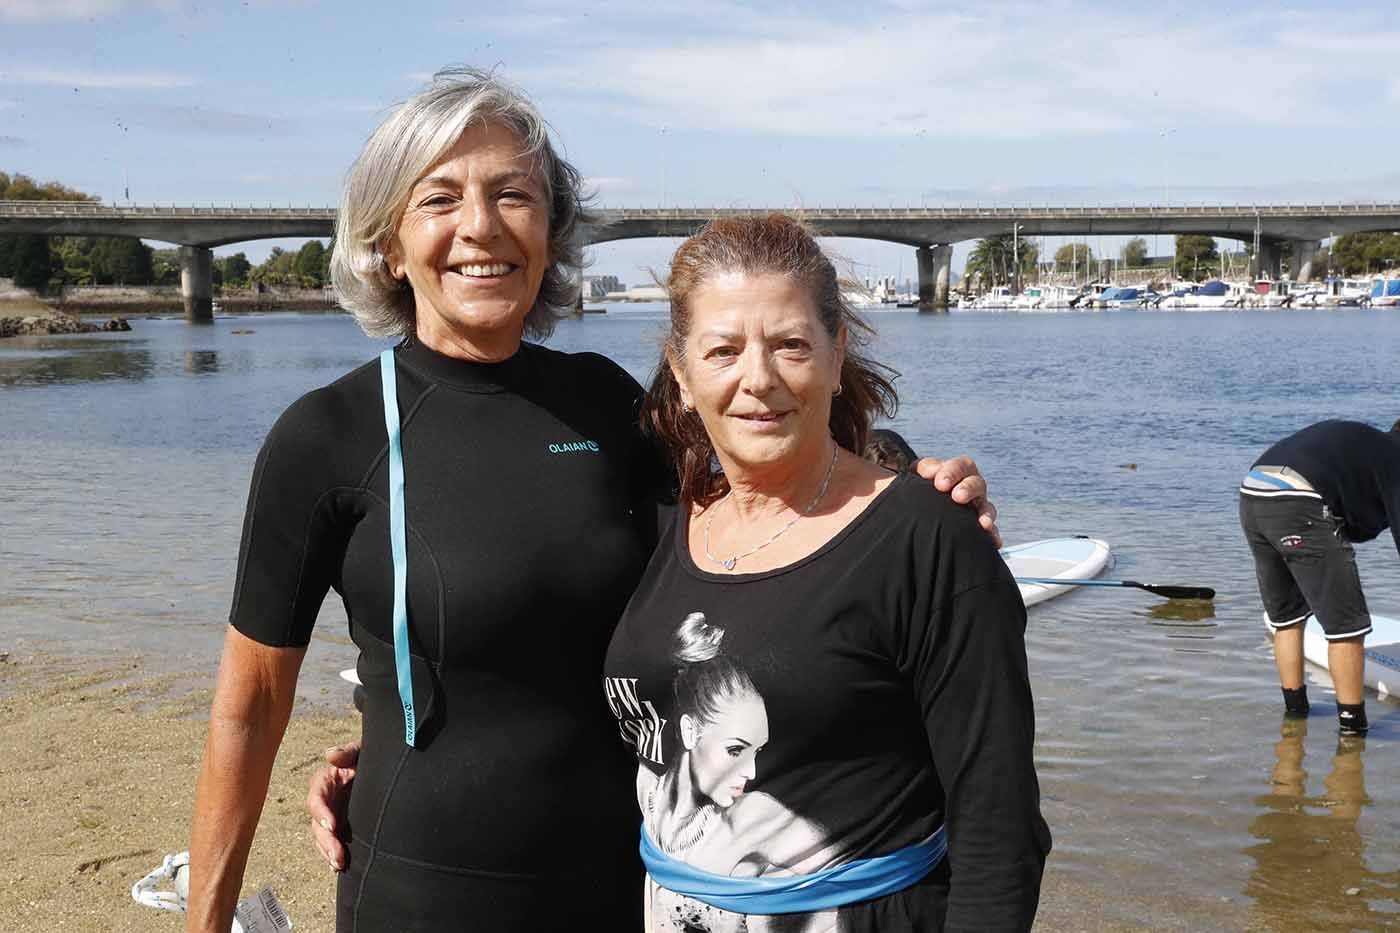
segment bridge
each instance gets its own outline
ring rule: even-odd
[[[777,210],[801,215],[820,235],[884,240],[916,248],[921,309],[947,306],[953,243],[1016,231],[1023,236],[1199,234],[1258,243],[1254,271],[1280,277],[1282,244],[1292,242],[1290,273],[1297,282],[1311,279],[1313,260],[1323,238],[1357,232],[1400,230],[1400,203],[1338,203],[1328,204],[1073,206],[997,206],[753,208],[605,208],[596,211],[598,222],[580,231],[584,245],[638,238],[689,236],[713,218],[763,215]],[[180,206],[115,206],[92,202],[0,201],[0,235],[35,234],[58,236],[132,236],[179,245],[185,314],[192,321],[212,318],[212,248],[238,242],[281,237],[329,237],[335,228],[335,208]]]

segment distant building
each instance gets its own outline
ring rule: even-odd
[[[610,293],[626,291],[626,285],[620,281],[616,275],[584,275],[582,281],[583,298],[588,299],[603,299]]]

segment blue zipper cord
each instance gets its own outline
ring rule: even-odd
[[[815,873],[801,875],[758,877],[732,877],[701,871],[661,851],[643,825],[641,832],[640,851],[645,868],[654,882],[671,891],[727,911],[758,915],[805,913],[834,908],[893,893],[913,885],[929,873],[943,857],[947,849],[946,830],[941,826],[923,841],[888,854],[844,863]]]
[[[393,610],[392,623],[397,683],[404,714],[406,745],[415,746],[416,725],[408,635],[408,619],[406,603],[407,560],[404,503],[404,473],[400,435],[400,420],[397,400],[394,350],[386,348],[379,356],[385,423],[388,439],[388,476],[390,535],[394,579]]]

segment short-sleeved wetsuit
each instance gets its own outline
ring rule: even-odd
[[[825,546],[791,565],[755,574],[719,575],[698,567],[689,555],[687,515],[678,508],[608,649],[603,687],[625,743],[637,758],[633,781],[646,829],[662,852],[696,870],[727,877],[806,875],[855,860],[883,856],[925,840],[943,826],[948,852],[931,873],[902,890],[820,915],[744,916],[648,884],[650,932],[837,929],[847,933],[910,933],[948,929],[1028,930],[1034,917],[1050,834],[1041,816],[1032,753],[1034,720],[1023,638],[1026,615],[1017,587],[973,514],[913,475],[901,475]],[[682,648],[697,623],[723,632],[707,653]]]
[[[378,366],[370,364],[296,401],[277,422],[257,458],[244,528],[231,623],[248,637],[273,646],[306,645],[323,598],[333,588],[344,600],[366,692],[361,759],[350,802],[350,856],[337,893],[339,930],[480,930],[636,929],[641,889],[629,760],[613,737],[616,727],[596,685],[609,638],[650,554],[655,535],[655,496],[665,468],[636,428],[640,386],[616,365],[596,354],[566,354],[527,344],[504,363],[482,364],[453,359],[413,342],[395,351],[405,479],[410,637],[419,731],[416,748],[406,747],[393,658],[385,429]]]

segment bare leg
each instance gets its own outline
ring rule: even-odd
[[[1303,643],[1304,623],[1274,631],[1273,642],[1276,663],[1282,688],[1291,690],[1303,687]]]
[[[1334,684],[1338,703],[1347,704],[1359,704],[1363,702],[1364,677],[1364,635],[1352,638],[1330,641],[1328,645],[1328,655],[1329,671]],[[1279,664],[1282,673],[1282,660]]]

